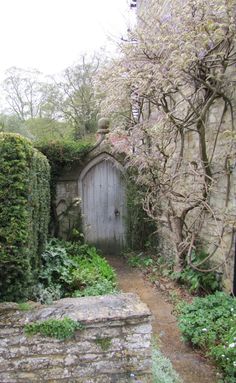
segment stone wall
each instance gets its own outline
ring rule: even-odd
[[[234,278],[236,284],[236,275],[234,275],[235,251],[236,200],[236,171],[235,154],[236,148],[235,133],[233,133],[233,128],[232,115],[235,121],[236,110],[236,88],[232,86],[228,91],[228,97],[231,101],[232,110],[228,106],[224,112],[225,105],[221,99],[215,100],[208,112],[205,125],[206,125],[206,149],[211,168],[213,181],[211,187],[211,189],[207,203],[210,207],[205,209],[204,221],[202,217],[202,225],[198,233],[197,241],[198,249],[205,251],[206,254],[213,255],[210,259],[210,266],[201,265],[200,269],[212,269],[223,276],[223,288],[231,293],[233,289]],[[199,156],[199,135],[195,132],[190,130],[185,132],[185,142],[183,158],[184,162],[190,164],[195,164],[197,171],[202,168],[201,162]],[[165,257],[170,259],[175,257],[175,239],[168,227],[167,220],[161,223],[159,230],[159,243],[160,251]],[[186,177],[183,191],[191,193],[193,184],[197,189],[199,186],[199,177],[194,178]],[[229,67],[226,73],[232,82],[236,80],[236,74],[235,67]],[[199,214],[199,210],[195,209],[189,215],[193,217]],[[151,117],[153,119],[158,116],[153,113]],[[188,226],[191,226],[191,222],[186,219]],[[180,109],[180,116],[183,111]],[[152,121],[150,117],[150,125]]]
[[[56,302],[50,306],[43,306],[32,303],[32,310],[25,312],[19,310],[20,305],[13,303],[5,303],[0,305],[0,383],[60,382],[79,383],[126,383],[134,381],[142,383],[151,383],[151,353],[150,349],[151,333],[151,319],[150,312],[146,305],[141,302],[136,294],[120,294],[100,297],[76,298],[67,298]],[[74,338],[67,340],[59,340],[39,335],[26,336],[24,332],[24,324],[32,322],[45,320],[50,318],[61,319],[65,316],[84,324],[84,329],[76,332]]]

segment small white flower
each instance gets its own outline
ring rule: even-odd
[[[223,354],[220,356],[224,358],[226,356]]]
[[[234,311],[234,308],[231,308],[231,312]]]
[[[135,377],[135,374],[131,373],[130,376],[131,377]]]
[[[207,328],[203,328],[202,331],[204,332],[208,331]]]
[[[236,367],[236,361],[234,361],[233,364],[234,367]]]
[[[236,345],[236,343],[231,343],[230,345],[229,343],[229,348],[234,348]]]

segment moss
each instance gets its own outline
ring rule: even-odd
[[[43,336],[51,337],[56,338],[60,340],[64,340],[70,338],[74,336],[76,330],[81,330],[85,328],[82,324],[67,317],[60,320],[56,319],[50,319],[43,321],[35,322],[25,325],[24,330],[27,335],[34,335],[39,334]]]
[[[100,346],[100,347],[104,352],[109,350],[108,349],[111,347],[112,342],[111,338],[107,337],[103,338],[97,338],[95,341],[96,345]]]
[[[33,307],[28,303],[26,302],[22,302],[18,304],[18,309],[21,311],[28,311],[32,310]]]

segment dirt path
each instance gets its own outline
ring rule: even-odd
[[[187,345],[180,340],[180,335],[175,317],[171,313],[173,308],[171,304],[166,301],[162,293],[147,283],[143,278],[141,272],[128,266],[124,259],[121,257],[110,256],[106,257],[118,274],[119,287],[125,292],[136,292],[140,297],[149,307],[153,315],[153,331],[160,341],[160,347],[164,355],[168,357],[172,362],[175,369],[182,378],[184,383],[217,383],[216,372],[212,366],[201,356],[195,352]]]

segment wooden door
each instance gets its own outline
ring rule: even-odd
[[[83,227],[86,242],[94,244],[105,253],[119,253],[125,245],[125,225],[126,203],[126,197],[125,188],[121,171],[115,160],[105,156],[105,158],[101,157],[94,161],[86,167],[81,178],[81,188]]]

